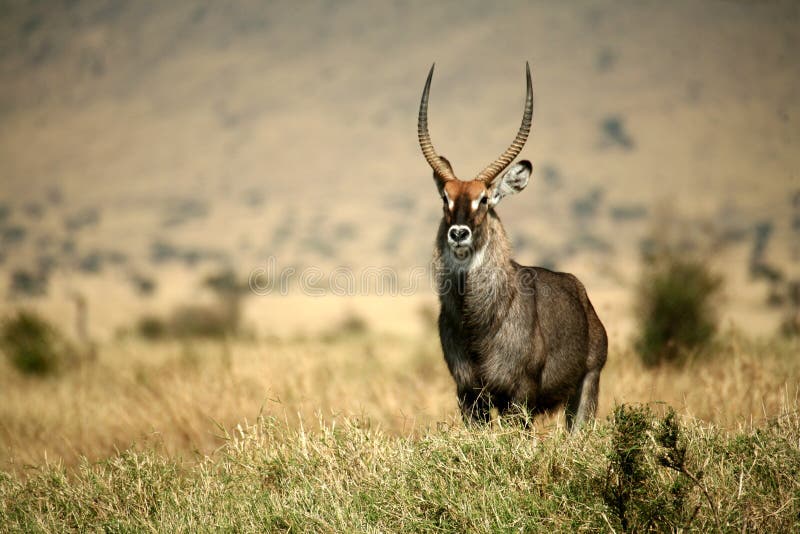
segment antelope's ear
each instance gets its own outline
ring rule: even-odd
[[[437,187],[438,193],[442,196],[444,185],[449,179],[441,176],[434,170],[433,173],[433,177]],[[453,176],[454,174],[452,167],[449,161],[444,156],[439,156],[439,158],[446,166],[450,171]]]
[[[532,170],[532,166],[530,162],[526,160],[522,160],[515,164],[501,176],[496,177],[491,184],[489,191],[489,202],[490,206],[496,205],[503,197],[520,192],[527,186]]]

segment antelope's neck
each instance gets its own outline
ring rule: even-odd
[[[512,283],[514,270],[510,255],[510,244],[500,220],[493,217],[485,223],[489,225],[487,242],[470,257],[463,261],[456,259],[444,240],[438,239],[434,260],[439,295],[442,309],[465,327],[478,328],[491,326],[499,317],[503,317],[514,298],[515,290]]]

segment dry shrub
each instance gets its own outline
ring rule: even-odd
[[[207,276],[202,283],[203,287],[211,290],[215,298],[213,302],[205,304],[199,303],[185,304],[177,307],[166,320],[152,315],[146,315],[140,318],[135,327],[135,331],[140,337],[151,340],[170,338],[221,338],[241,334],[241,307],[243,297],[247,294],[248,286],[237,278],[232,271],[224,270]]]

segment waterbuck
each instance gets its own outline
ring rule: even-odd
[[[458,179],[447,159],[436,154],[428,132],[427,111],[430,88],[434,67],[430,69],[421,99],[418,122],[419,143],[426,160],[433,170],[433,178],[443,202],[443,214],[436,238],[434,265],[440,302],[439,333],[445,360],[456,384],[459,405],[465,422],[488,422],[492,406],[501,414],[519,407],[531,415],[552,411],[566,403],[566,424],[570,430],[595,417],[600,373],[607,358],[607,336],[581,282],[571,274],[520,265],[511,258],[510,242],[494,207],[505,197],[520,191],[527,186],[533,166],[528,160],[519,161],[503,173],[523,147],[531,128],[533,103],[530,69],[526,63],[527,92],[522,123],[514,141],[504,153],[469,182]]]

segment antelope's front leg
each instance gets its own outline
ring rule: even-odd
[[[481,387],[465,387],[463,388],[458,388],[458,399],[463,421],[467,424],[488,424],[491,420],[491,412],[492,404],[488,394]]]
[[[456,384],[458,403],[465,424],[476,423],[488,423],[491,419],[491,411],[492,403],[489,395],[475,378],[475,374],[469,361],[464,358],[455,358],[451,361],[448,357],[448,366]]]

